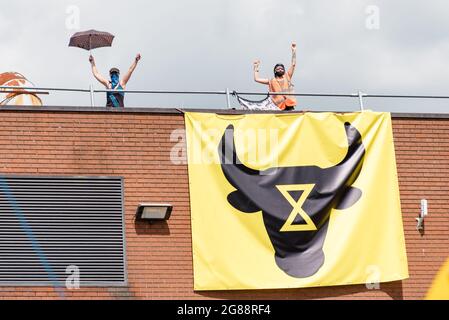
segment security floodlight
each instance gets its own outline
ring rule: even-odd
[[[136,216],[138,220],[159,221],[168,220],[171,214],[173,206],[170,204],[145,203],[140,203],[137,208]]]

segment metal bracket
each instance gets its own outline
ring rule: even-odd
[[[364,109],[363,96],[364,94],[360,91],[358,91],[359,102],[360,106],[360,111],[362,111],[363,113]]]
[[[421,231],[420,232],[424,230],[424,217],[418,217],[420,218],[416,218],[417,224],[417,231]]]
[[[229,88],[226,88],[226,95],[227,105],[227,109],[231,109],[230,93],[230,92]]]
[[[94,99],[94,89],[92,83],[89,87],[90,95],[91,106],[94,107],[95,104]]]
[[[422,199],[421,202],[421,210],[418,218],[416,218],[417,224],[417,231],[422,232],[424,231],[424,218],[427,216],[428,212],[428,203],[426,199]]]

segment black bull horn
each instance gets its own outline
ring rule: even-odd
[[[263,221],[275,251],[275,260],[279,268],[292,277],[301,278],[308,277],[316,273],[322,266],[325,258],[322,250],[329,222],[331,208],[342,210],[350,207],[360,199],[362,192],[352,185],[359,175],[362,167],[365,154],[362,138],[357,129],[348,122],[344,124],[348,143],[347,154],[341,162],[334,166],[327,168],[321,168],[317,166],[297,166],[272,168],[262,171],[251,169],[240,162],[235,151],[234,134],[234,129],[232,125],[228,126],[221,140],[218,150],[221,162],[222,171],[229,182],[236,190],[228,195],[227,200],[237,210],[247,213],[254,213],[262,211]]]

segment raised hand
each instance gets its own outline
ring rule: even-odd
[[[135,58],[135,61],[138,62],[140,62],[138,61],[142,58],[141,57],[140,53],[138,53]]]
[[[260,60],[255,60],[253,63],[254,69],[258,69],[260,65]]]

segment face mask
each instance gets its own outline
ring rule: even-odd
[[[113,88],[115,88],[119,82],[119,75],[116,73],[112,73],[111,76],[111,84]]]
[[[275,76],[280,77],[282,77],[285,73],[285,71],[277,71],[279,72],[275,72]]]

